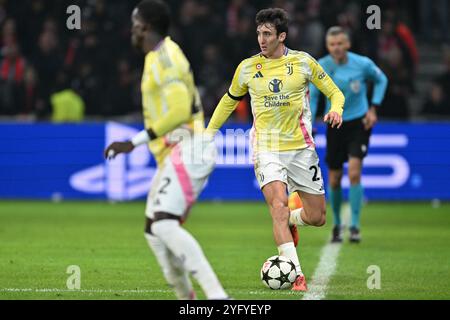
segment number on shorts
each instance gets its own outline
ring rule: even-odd
[[[313,182],[320,181],[320,177],[317,176],[318,172],[318,168],[316,166],[312,166],[308,169],[311,170],[315,171],[314,172],[314,174],[312,180]]]
[[[162,179],[165,181],[163,186],[161,188],[158,193],[161,194],[167,194],[166,190],[165,190],[169,185],[171,181],[170,178],[166,178],[168,177]]]

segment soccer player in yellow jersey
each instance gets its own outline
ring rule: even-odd
[[[132,15],[132,41],[134,46],[143,51],[146,55],[141,87],[145,130],[139,133],[130,141],[113,143],[105,149],[105,157],[112,158],[118,154],[131,152],[136,146],[147,143],[156,160],[158,168],[147,199],[145,237],[154,253],[168,283],[173,286],[178,299],[195,299],[195,294],[188,275],[192,275],[197,280],[208,299],[228,299],[226,294],[197,241],[179,224],[186,219],[189,210],[203,188],[207,179],[215,164],[216,148],[214,143],[206,143],[202,136],[204,132],[204,119],[198,92],[195,86],[189,63],[178,45],[167,36],[170,23],[168,6],[160,0],[144,0],[136,7]]]
[[[228,92],[223,96],[212,117],[207,129],[207,134],[214,135],[234,110],[241,99],[249,92],[254,120],[251,139],[253,144],[255,174],[270,210],[273,222],[274,237],[280,255],[288,257],[295,264],[298,276],[293,287],[295,291],[307,291],[306,280],[302,272],[295,246],[298,239],[297,226],[321,226],[325,224],[326,205],[322,178],[311,130],[312,126],[308,86],[310,81],[331,100],[331,110],[323,119],[334,127],[341,127],[344,101],[344,96],[331,79],[311,56],[304,52],[288,49],[284,43],[288,32],[288,22],[287,13],[280,8],[260,10],[256,17],[257,35],[261,53],[242,61],[237,68]],[[289,212],[286,187],[290,193],[297,192],[302,200],[303,208]]]

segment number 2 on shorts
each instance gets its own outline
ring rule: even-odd
[[[322,178],[318,177],[317,176],[318,170],[317,166],[312,166],[308,169],[311,170],[315,171],[314,172],[314,174],[312,180],[314,182],[318,181]]]

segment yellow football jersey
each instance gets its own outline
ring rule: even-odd
[[[207,129],[209,133],[214,134],[223,124],[235,108],[239,100],[249,92],[254,122],[252,132],[253,147],[255,151],[284,151],[302,149],[315,144],[312,135],[312,128],[311,113],[309,105],[309,83],[311,82],[319,88],[332,102],[332,110],[342,114],[345,99],[342,93],[313,57],[306,53],[286,48],[283,57],[276,59],[269,59],[261,54],[256,55],[241,62],[236,71],[228,92],[222,99],[215,111]]]
[[[146,55],[144,68],[141,85],[144,122],[146,129],[151,128],[156,134],[159,137],[149,143],[150,150],[155,157],[158,164],[162,163],[164,159],[170,152],[172,145],[168,137],[173,130],[180,128],[185,128],[193,132],[204,131],[204,118],[199,94],[194,82],[194,78],[188,61],[184,54],[177,44],[167,36],[157,47]]]

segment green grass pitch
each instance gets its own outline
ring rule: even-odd
[[[60,203],[4,201],[0,203],[0,299],[175,299],[165,282],[159,268],[143,237],[144,212],[145,204],[141,202],[113,204],[97,202],[64,202]],[[363,209],[362,224],[363,242],[358,245],[349,244],[346,238],[339,254],[336,271],[329,283],[325,299],[450,299],[450,203],[434,209],[427,203],[370,203]],[[193,209],[186,227],[199,241],[213,267],[229,294],[236,299],[302,299],[302,294],[285,291],[272,291],[263,287],[259,277],[259,269],[266,258],[278,253],[272,237],[271,219],[264,203],[199,203]],[[320,257],[321,249],[329,239],[332,221],[329,209],[327,226],[320,228],[300,228],[300,245],[298,249],[304,273],[310,282]],[[78,265],[81,270],[81,290],[70,291],[65,284],[69,276],[66,272],[69,265]],[[367,268],[371,265],[379,266],[381,273],[381,289],[367,289]],[[196,284],[199,299],[205,297]]]

